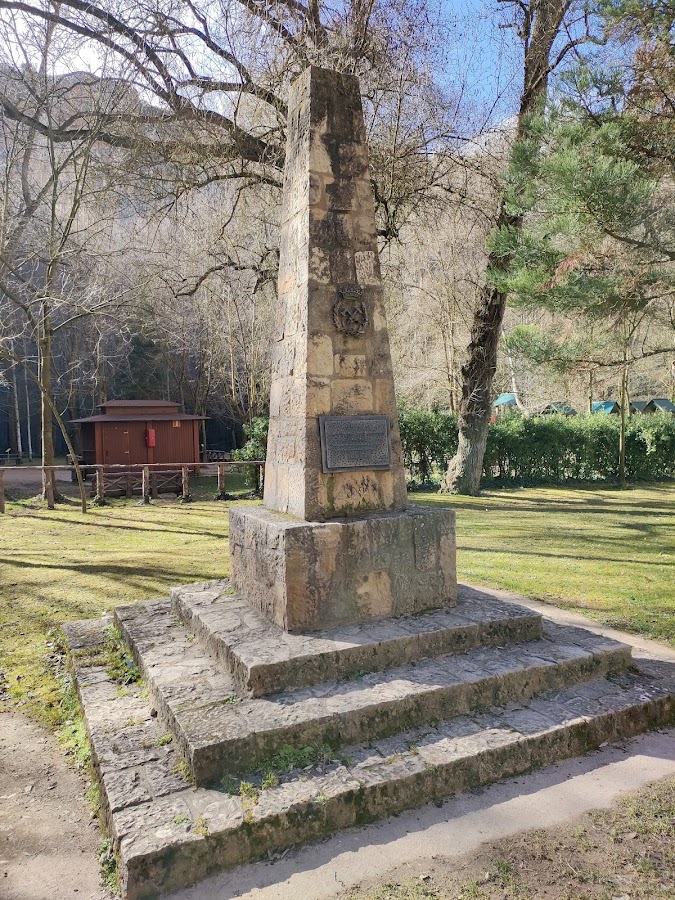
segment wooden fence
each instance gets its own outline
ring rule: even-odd
[[[229,499],[225,489],[228,470],[245,466],[258,467],[257,487],[261,490],[264,480],[265,461],[230,461],[214,463],[159,463],[144,465],[112,465],[80,466],[85,477],[92,476],[94,487],[94,504],[101,505],[106,502],[106,497],[112,493],[121,491],[126,497],[131,497],[135,492],[139,493],[145,504],[169,488],[177,494],[182,503],[190,500],[190,477],[208,470],[217,474],[217,493],[214,499]],[[33,471],[41,471],[46,502],[49,509],[54,509],[57,495],[56,484],[56,471],[69,471],[73,477],[75,470],[71,464],[47,467],[29,467]],[[0,467],[0,514],[4,514],[6,506],[5,491],[5,471],[17,472],[16,467]],[[81,491],[82,511],[87,512],[86,495]]]

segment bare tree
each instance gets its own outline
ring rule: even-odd
[[[13,360],[16,356],[16,347],[30,341],[38,350],[38,371],[32,374],[41,390],[41,433],[43,466],[54,465],[52,422],[54,410],[54,343],[56,336],[84,318],[110,312],[124,294],[111,276],[105,249],[109,245],[111,212],[105,201],[105,176],[95,157],[96,134],[89,129],[78,130],[83,111],[98,105],[111,109],[115,102],[115,87],[89,77],[59,76],[52,67],[64,50],[51,22],[20,24],[13,17],[3,22],[4,54],[2,61],[4,90],[19,115],[2,122],[4,176],[0,228],[0,301],[4,311],[1,341]],[[66,118],[73,125],[69,141],[55,140],[50,123]]]
[[[77,40],[100,74],[119,79],[127,88],[124,102],[115,109],[94,109],[76,126],[78,140],[87,133],[128,153],[128,168],[154,178],[153,192],[166,198],[226,180],[280,187],[284,158],[288,83],[310,63],[360,75],[369,119],[375,189],[383,239],[395,239],[405,221],[431,198],[429,188],[441,182],[447,167],[447,152],[461,148],[464,109],[471,104],[462,88],[462,72],[449,70],[444,47],[453,41],[452,25],[440,0],[351,0],[343,5],[285,0],[262,3],[257,0],[142,0],[132,6],[115,8],[81,0],[63,0],[56,7],[46,0],[0,0],[0,9],[29,20],[40,21]],[[73,137],[73,122],[65,115],[48,123],[33,111],[20,108],[7,93],[0,91],[0,100],[6,116],[50,135],[51,140],[68,142]]]

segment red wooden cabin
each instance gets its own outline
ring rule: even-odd
[[[85,466],[102,465],[138,465],[188,463],[197,464],[200,460],[199,432],[200,424],[204,417],[179,413],[179,404],[168,401],[138,400],[114,400],[100,404],[100,414],[72,421],[81,427],[82,460]]]

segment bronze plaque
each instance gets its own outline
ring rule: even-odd
[[[353,416],[319,416],[322,462],[322,472],[327,473],[360,469],[379,470],[389,470],[392,464],[389,428],[389,417],[384,415],[357,415]]]

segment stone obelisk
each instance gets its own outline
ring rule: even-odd
[[[456,603],[454,515],[449,509],[408,508],[377,246],[377,234],[359,82],[356,77],[311,67],[298,78],[291,90],[283,195],[278,293],[279,305],[274,338],[268,448],[263,507],[230,510],[230,541],[233,581],[238,591],[275,623],[289,631],[315,630],[339,623],[414,612]]]

